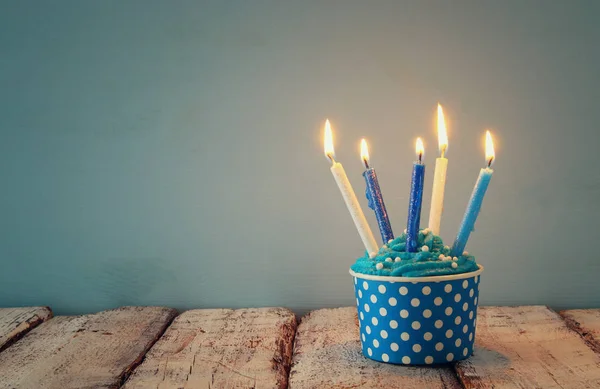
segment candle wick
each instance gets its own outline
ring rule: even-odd
[[[336,162],[334,158],[333,154],[329,153],[328,152],[327,157],[331,160],[332,164],[335,164]]]
[[[363,158],[363,162],[366,169],[370,169],[370,167],[367,159],[365,158]]]
[[[422,162],[422,153],[419,153],[418,157],[418,161],[420,165]]]
[[[490,168],[491,168],[491,164],[492,164],[494,158],[492,157],[490,157],[488,161],[487,167]]]
[[[445,146],[441,148],[441,158],[444,158],[445,156],[446,148]]]

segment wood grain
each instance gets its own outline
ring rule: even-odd
[[[135,365],[139,362],[145,353],[164,331],[176,313],[174,309],[155,307],[125,307],[90,315],[80,316],[58,316],[42,324],[27,334],[22,339],[0,354],[0,388],[117,388]]]
[[[145,360],[134,372],[126,383],[124,388],[201,388],[286,388],[295,331],[297,326],[296,319],[292,312],[283,308],[257,308],[236,310],[222,309],[193,310],[185,312],[176,319],[163,336],[147,354]]]
[[[0,351],[2,351],[38,325],[52,317],[52,313],[49,307],[26,307],[22,308],[0,308]]]
[[[565,320],[568,327],[577,332],[596,353],[600,354],[600,309],[578,309],[574,310],[567,310],[559,312],[559,313]]]
[[[526,306],[522,307],[488,307],[478,308],[475,355],[454,365],[459,377],[466,388],[542,388],[546,389],[559,388],[600,388],[600,357],[593,352],[577,334],[567,328],[565,323],[558,314],[543,306]]]
[[[376,362],[364,357],[361,352],[356,308],[323,309],[311,312],[302,319],[297,331],[290,377],[289,389],[328,388],[395,388],[414,389],[457,388],[461,387],[452,370],[448,366],[426,367],[407,367]]]

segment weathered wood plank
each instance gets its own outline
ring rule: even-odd
[[[578,309],[574,310],[567,310],[559,312],[559,313],[565,320],[568,327],[577,332],[596,353],[600,354],[600,309]]]
[[[0,388],[117,388],[132,369],[161,334],[176,314],[175,310],[169,308],[153,307],[124,307],[91,315],[79,316],[58,316],[42,324],[27,334],[18,342],[0,354]]]
[[[163,336],[147,354],[144,361],[134,372],[126,383],[124,388],[202,388],[286,388],[294,336],[297,324],[293,312],[283,308],[257,308],[236,310],[220,309],[194,310],[185,312],[176,319]]]
[[[5,349],[32,329],[52,317],[52,313],[49,307],[25,307],[21,308],[0,308],[0,351]]]
[[[600,357],[593,352],[576,333],[568,329],[565,323],[558,314],[543,306],[525,306],[523,307],[480,307],[478,313],[475,351],[472,357],[455,365],[459,377],[466,388],[542,388],[546,389],[557,388],[600,388]]]
[[[407,367],[375,362],[364,357],[361,352],[356,308],[323,309],[311,312],[302,319],[297,331],[290,377],[289,389],[328,388],[396,388],[410,389],[461,388],[451,368],[447,366],[427,367]]]

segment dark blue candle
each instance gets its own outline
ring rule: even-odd
[[[421,209],[422,204],[423,190],[425,170],[425,166],[422,162],[422,158],[424,153],[424,148],[421,138],[418,138],[416,144],[416,150],[418,159],[413,165],[411,186],[406,233],[406,250],[409,252],[415,252],[417,251]]]
[[[388,241],[394,239],[393,233],[380,188],[375,170],[369,166],[369,160],[368,147],[366,141],[362,138],[361,145],[361,157],[366,169],[363,175],[366,182],[366,197],[368,201],[368,205],[375,213],[382,239],[384,244],[388,243]]]

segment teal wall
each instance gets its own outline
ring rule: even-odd
[[[485,304],[546,304],[556,308],[600,306],[600,260],[596,251],[600,235],[599,107],[600,103],[599,1],[211,1],[3,1],[0,14],[0,306],[43,304],[52,306],[58,314],[89,312],[126,304],[170,305],[177,308],[281,305],[303,312],[312,308],[354,304],[348,267],[364,250],[322,154],[322,122],[329,116],[335,129],[337,153],[358,193],[365,189],[357,150],[360,137],[367,136],[395,231],[404,229],[414,138],[425,137],[428,168],[425,191],[430,192],[435,152],[434,111],[438,100],[445,106],[450,128],[449,170],[442,237],[453,239],[479,169],[483,164],[483,130],[492,127],[498,145],[495,173],[475,232],[467,248],[485,267],[481,300]],[[423,220],[428,219],[429,199],[426,195]],[[367,212],[372,228],[376,228],[374,215]]]

